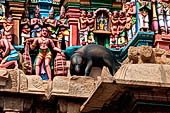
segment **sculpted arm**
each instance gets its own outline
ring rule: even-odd
[[[43,22],[40,18],[39,21],[39,25],[43,26]]]
[[[34,50],[38,43],[38,38],[36,38],[30,46],[31,50]]]
[[[7,56],[9,53],[10,48],[9,47],[8,41],[6,39],[2,39],[4,40],[1,40],[2,45],[5,46],[5,50],[2,54],[3,57]]]
[[[35,25],[37,22],[33,19],[31,19],[31,25]]]
[[[50,38],[49,42],[50,40],[51,47],[52,47],[54,51],[56,51],[60,53],[62,52],[62,50],[56,47],[55,47],[54,43]]]
[[[13,26],[13,24],[10,24],[10,26],[7,26],[7,24],[3,24],[5,31],[9,32],[12,28]]]

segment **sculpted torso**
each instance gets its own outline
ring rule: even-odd
[[[80,30],[83,30],[87,28],[87,18],[85,17],[80,17]]]
[[[31,18],[31,25],[35,26],[33,28],[33,29],[37,29],[41,27],[39,26],[44,24],[43,23],[41,19],[37,18],[33,18],[32,20]]]

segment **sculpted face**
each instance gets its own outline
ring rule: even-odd
[[[37,18],[39,18],[40,15],[39,12],[35,12],[34,16]]]
[[[52,19],[54,18],[54,14],[53,13],[49,13],[49,18]]]
[[[92,12],[88,12],[87,15],[87,17],[91,18],[93,15],[93,13]]]
[[[43,28],[41,32],[41,36],[43,37],[47,37],[48,35],[48,30],[45,28]]]
[[[119,12],[117,11],[113,11],[112,13],[113,17],[117,18],[119,16]]]
[[[77,55],[73,56],[73,57],[71,61],[72,64],[74,69],[77,73],[80,73],[81,67],[83,63],[83,59],[80,55]]]
[[[86,17],[86,11],[83,10],[81,14],[82,17]]]

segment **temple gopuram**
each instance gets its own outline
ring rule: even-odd
[[[0,0],[0,113],[170,113],[170,23],[170,0]]]

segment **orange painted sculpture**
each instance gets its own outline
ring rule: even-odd
[[[38,4],[35,9],[34,16],[35,17],[31,19],[32,32],[31,30],[32,34],[32,38],[37,37],[41,36],[40,35],[41,27],[43,26],[43,22],[41,18],[40,20],[40,10],[38,6]]]
[[[43,28],[41,31],[41,37],[40,37],[33,39],[29,39],[27,40],[28,42],[34,40],[32,44],[30,44],[30,48],[33,50],[35,49],[38,44],[39,46],[39,52],[36,59],[35,67],[35,71],[36,75],[40,75],[40,65],[41,67],[41,73],[45,73],[45,72],[46,69],[46,71],[48,78],[49,81],[52,81],[52,77],[50,63],[52,58],[52,54],[50,49],[49,48],[50,45],[53,49],[53,50],[58,52],[63,56],[65,56],[63,52],[59,48],[55,47],[54,42],[53,43],[52,39],[48,38],[48,32],[47,28]],[[44,71],[44,64],[45,65],[45,69]]]
[[[80,39],[80,45],[88,45],[88,29],[87,20],[88,22],[86,11],[83,10],[81,13],[81,17],[79,19],[78,24]]]
[[[65,9],[63,5],[61,8],[60,15],[60,19],[58,20],[59,32],[57,37],[59,41],[60,46],[61,48],[61,43],[63,39],[64,39],[66,47],[70,46],[69,45],[69,34],[70,34],[68,29],[69,27],[69,26],[66,19],[65,14]]]
[[[12,36],[13,32],[13,20],[11,16],[9,16],[8,19],[7,18],[5,23],[3,23],[4,31],[4,37],[10,42],[12,42],[13,38]]]

